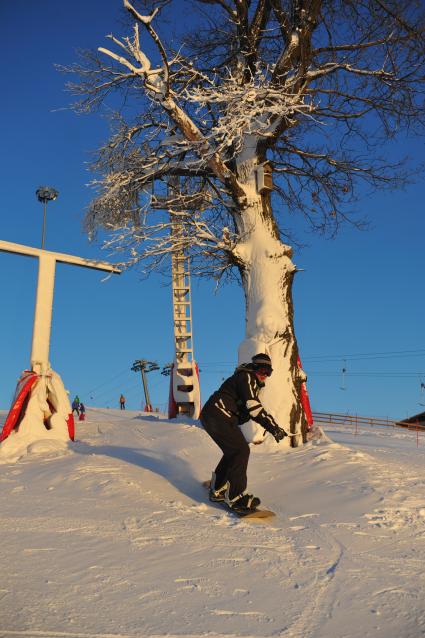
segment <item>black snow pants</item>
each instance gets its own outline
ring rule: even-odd
[[[200,417],[201,422],[205,430],[223,452],[223,455],[215,470],[216,480],[216,489],[221,488],[228,480],[230,484],[229,498],[232,499],[243,493],[247,486],[247,469],[250,452],[249,446],[238,425],[227,422],[225,417],[224,419],[216,409],[203,410]]]

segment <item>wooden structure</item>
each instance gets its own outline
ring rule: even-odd
[[[416,428],[417,425],[421,428],[419,429],[425,429],[425,412],[423,412],[396,423],[396,425],[403,427],[408,427],[410,426]]]
[[[273,168],[271,162],[266,160],[266,161],[258,165],[256,169],[256,184],[257,192],[262,194],[270,192],[273,190]]]
[[[392,419],[386,418],[365,417],[356,415],[329,413],[313,412],[313,417],[315,425],[339,425],[355,427],[363,426],[398,427],[416,431],[417,430],[425,430],[425,413],[403,421],[396,421]],[[422,420],[417,417],[422,416]]]

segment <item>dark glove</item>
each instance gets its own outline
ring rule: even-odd
[[[287,434],[283,429],[276,425],[273,429],[270,430],[270,432],[275,439],[278,444],[283,438],[287,436]]]

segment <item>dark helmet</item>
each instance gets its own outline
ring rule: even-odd
[[[264,374],[271,377],[273,370],[270,357],[266,354],[257,354],[252,357],[252,366],[254,371]]]

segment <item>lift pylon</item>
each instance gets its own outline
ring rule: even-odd
[[[169,418],[174,418],[179,414],[185,414],[196,420],[199,416],[201,406],[200,399],[199,369],[194,358],[193,341],[190,272],[190,259],[183,248],[179,249],[183,244],[184,227],[180,217],[170,212],[171,222],[171,232],[175,249],[172,255],[172,284],[173,318],[175,357],[171,369],[168,414]]]

